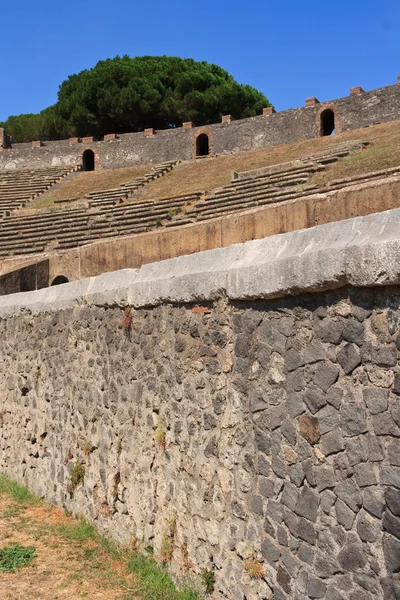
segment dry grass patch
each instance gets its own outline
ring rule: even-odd
[[[147,186],[142,198],[157,199],[178,195],[188,194],[203,189],[209,191],[230,184],[232,171],[246,171],[306,157],[338,142],[354,140],[364,140],[373,142],[374,147],[340,161],[329,168],[326,173],[317,176],[314,181],[322,184],[332,179],[359,174],[374,170],[400,165],[400,120],[358,130],[291,144],[282,145],[263,149],[195,161],[175,169],[162,178],[155,181]]]
[[[198,600],[198,595],[190,591],[177,591],[165,571],[159,569],[152,557],[143,557],[123,549],[102,537],[86,521],[69,516],[59,508],[47,504],[36,498],[25,489],[0,475],[0,548],[11,548],[22,554],[23,549],[35,550],[33,559],[24,566],[2,573],[0,579],[0,600],[79,600],[89,599],[94,600]]]
[[[122,184],[128,183],[136,178],[144,175],[149,172],[151,165],[142,165],[138,166],[115,169],[110,169],[101,171],[83,172],[76,175],[70,180],[68,180],[61,184],[59,188],[48,194],[36,199],[29,204],[29,208],[42,208],[52,206],[55,200],[63,200],[71,198],[82,198],[92,191],[101,191],[111,189],[118,187]]]

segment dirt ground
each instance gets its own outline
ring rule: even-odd
[[[0,498],[0,548],[12,542],[25,546],[34,546],[36,550],[33,563],[14,572],[0,573],[0,600],[78,600],[90,598],[92,600],[118,600],[135,597],[129,590],[134,578],[122,561],[114,560],[101,546],[100,542],[92,539],[78,540],[65,539],[62,525],[67,527],[74,523],[74,519],[65,515],[63,511],[57,508],[42,504],[21,506],[4,494]]]

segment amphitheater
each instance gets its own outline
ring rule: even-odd
[[[0,471],[22,483],[43,498],[87,518],[101,532],[123,544],[152,547],[177,582],[193,581],[202,587],[202,573],[212,573],[216,581],[209,596],[217,600],[308,599],[345,600],[400,599],[400,79],[397,84],[367,92],[355,86],[347,97],[328,102],[308,97],[304,107],[276,113],[267,107],[260,116],[236,121],[226,114],[219,123],[200,128],[185,122],[182,128],[59,141],[16,144],[0,129],[0,329],[2,353],[0,364]],[[71,486],[78,465],[85,475]]]

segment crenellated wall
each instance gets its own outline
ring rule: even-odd
[[[97,168],[115,168],[132,165],[154,163],[172,160],[189,160],[196,157],[196,137],[204,132],[209,134],[211,151],[216,155],[235,152],[240,152],[311,139],[321,136],[321,113],[327,109],[333,110],[335,117],[335,128],[336,132],[352,130],[400,118],[400,83],[366,92],[358,88],[354,88],[349,96],[320,104],[316,99],[308,99],[306,107],[278,112],[236,121],[228,121],[203,127],[184,128],[124,134],[115,139],[88,143],[71,143],[67,140],[50,142],[44,142],[36,147],[31,144],[14,144],[8,148],[0,149],[0,169],[16,169],[81,164],[83,151],[90,148],[95,152]]]
[[[156,558],[164,560],[175,577],[199,580],[202,568],[215,573],[214,599],[263,599],[390,600],[399,597],[400,545],[400,359],[400,210],[345,221],[113,273],[57,287],[0,298],[1,359],[0,364],[0,471],[26,484],[38,494],[77,513],[84,513],[100,530],[126,544],[134,538],[141,548],[152,544]],[[84,465],[84,475],[74,488],[71,477]]]

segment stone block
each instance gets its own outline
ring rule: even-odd
[[[372,464],[368,463],[362,463],[354,466],[354,473],[356,481],[359,487],[365,487],[375,485],[378,483],[376,474],[375,473]]]
[[[336,518],[338,523],[343,526],[346,530],[350,530],[352,528],[355,518],[355,514],[342,500],[338,499],[335,505]]]
[[[186,121],[188,122],[183,122],[182,126],[184,130],[185,129],[190,129],[194,126],[193,125],[192,121]]]
[[[234,120],[232,116],[233,115],[227,114],[229,115],[223,115],[222,118],[222,123],[230,123]]]
[[[41,147],[43,145],[41,140],[35,140],[31,142],[32,148]]]
[[[309,415],[300,416],[297,420],[300,434],[305,439],[311,444],[316,444],[320,439],[321,435],[319,426],[318,419]]]
[[[363,404],[359,403],[360,404],[343,404],[340,409],[340,423],[344,437],[353,437],[367,432],[368,428],[366,418],[366,411]]]
[[[310,578],[308,585],[308,594],[309,598],[315,599],[319,599],[324,598],[327,590],[327,584],[320,579]]]
[[[334,384],[337,380],[339,375],[339,369],[335,366],[327,362],[320,362],[317,366],[315,371],[314,378],[314,384],[322,390],[326,393],[330,386]]]
[[[355,368],[361,364],[360,353],[358,347],[351,343],[347,343],[338,353],[337,358],[338,361],[346,375],[350,374]]]
[[[144,135],[147,137],[153,136],[155,135],[155,131],[154,128],[148,128],[144,129]]]
[[[314,414],[317,412],[327,404],[327,398],[326,394],[316,387],[311,385],[304,393],[303,399],[307,407],[312,414]]]
[[[344,501],[351,510],[356,513],[362,504],[362,499],[359,488],[353,478],[348,478],[339,483],[333,490],[337,497]]]
[[[387,410],[389,398],[389,391],[385,389],[381,388],[371,387],[367,387],[363,389],[363,399],[367,406],[371,414],[377,414],[383,412]]]
[[[362,546],[357,544],[348,544],[340,551],[338,556],[339,562],[344,572],[353,571],[357,571],[365,567],[366,563],[366,559],[364,555]]]
[[[69,138],[69,143],[70,145],[74,145],[79,143],[80,139],[79,137],[73,137]]]
[[[93,136],[85,136],[87,137],[82,137],[81,142],[82,140],[82,143],[86,144],[94,142],[93,141]]]
[[[108,134],[104,135],[104,141],[111,141],[117,139],[117,134],[113,133]]]

